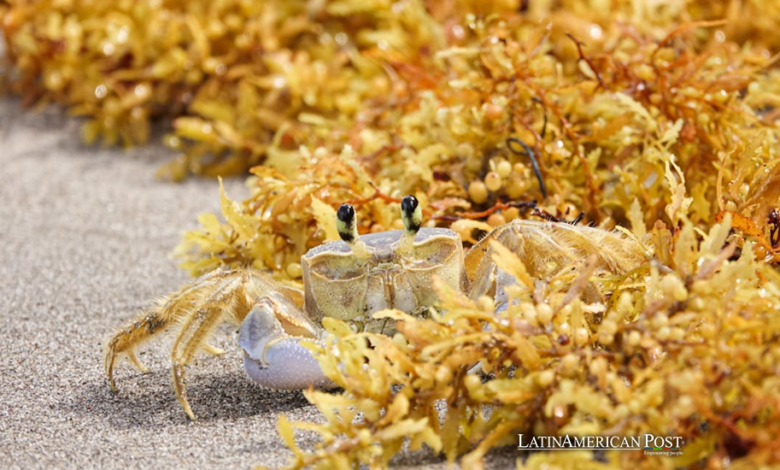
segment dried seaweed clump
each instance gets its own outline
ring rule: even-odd
[[[399,334],[393,337],[354,332],[346,325],[334,320],[325,323],[334,338],[319,361],[328,375],[345,390],[339,394],[309,391],[306,395],[326,416],[323,424],[279,422],[280,433],[295,454],[290,468],[351,468],[357,462],[383,469],[408,440],[411,450],[423,447],[445,454],[451,462],[463,453],[462,468],[482,468],[482,457],[493,446],[518,444],[517,433],[544,435],[670,435],[684,437],[683,455],[675,457],[645,457],[642,451],[607,451],[606,461],[596,462],[590,452],[533,453],[520,468],[628,468],[751,468],[780,463],[780,412],[778,362],[780,355],[780,276],[774,268],[756,258],[747,241],[739,255],[740,236],[730,235],[731,215],[704,234],[697,232],[688,220],[673,232],[661,223],[641,239],[656,257],[621,277],[594,270],[595,259],[584,260],[552,277],[525,284],[520,278],[508,297],[519,302],[497,315],[490,297],[475,301],[439,285],[442,301],[440,313],[422,320],[394,310],[379,314],[398,320]],[[317,432],[322,440],[315,450],[302,450],[295,444],[293,428]],[[520,259],[505,256],[500,265],[508,272],[525,272]],[[467,372],[475,363],[481,364],[482,375]]]
[[[310,203],[312,196],[333,208],[346,201],[360,207],[361,233],[397,227],[397,212],[387,208],[405,194],[414,194],[422,201],[429,224],[452,226],[468,241],[474,240],[474,229],[485,230],[514,218],[530,216],[522,202],[538,201],[539,214],[572,220],[581,212],[587,221],[609,229],[639,218],[650,228],[659,220],[677,227],[683,207],[696,227],[706,231],[726,210],[738,215],[751,234],[762,232],[780,196],[780,177],[776,104],[780,94],[774,60],[763,44],[737,44],[724,36],[728,27],[720,20],[680,23],[683,11],[671,18],[654,11],[635,11],[621,2],[614,16],[646,19],[640,24],[615,23],[575,4],[548,12],[541,26],[532,12],[452,15],[435,30],[441,35],[414,58],[401,57],[395,48],[372,47],[361,52],[384,72],[390,92],[366,102],[350,120],[309,112],[277,133],[267,149],[266,163],[255,169],[251,198],[239,206],[245,226],[229,224],[187,234],[178,252],[193,276],[220,265],[247,264],[273,269],[278,276],[295,278],[297,260],[306,250],[330,238],[325,206]],[[414,9],[416,23],[435,24],[442,12]],[[411,35],[401,24],[377,34],[377,38]],[[754,248],[769,256],[771,244],[760,242]],[[538,162],[537,178],[532,154]],[[284,214],[282,223],[274,214]]]

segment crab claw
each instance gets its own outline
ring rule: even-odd
[[[302,345],[304,341],[322,343],[316,338],[292,335],[285,331],[274,310],[273,302],[263,298],[248,314],[241,324],[239,335],[239,345],[244,351],[244,368],[250,379],[265,387],[288,390],[305,389],[310,386],[326,388],[334,387],[332,381],[324,375],[317,361],[309,350]]]

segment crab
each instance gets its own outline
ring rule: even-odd
[[[324,345],[326,333],[321,324],[323,317],[334,317],[348,322],[355,330],[391,334],[396,326],[386,318],[373,318],[372,313],[392,308],[414,315],[423,315],[438,302],[434,278],[475,298],[485,295],[493,297],[497,309],[507,308],[506,288],[517,281],[497,266],[498,244],[514,252],[524,263],[530,276],[538,278],[549,277],[558,269],[590,256],[600,268],[619,274],[637,265],[644,255],[639,244],[619,233],[564,223],[515,220],[493,230],[465,253],[459,234],[449,229],[422,227],[422,210],[416,198],[407,195],[400,206],[404,229],[358,236],[355,209],[348,204],[342,204],[336,212],[339,240],[310,249],[301,259],[303,291],[281,285],[259,271],[247,268],[228,270],[219,269],[203,276],[137,317],[108,341],[105,356],[105,369],[111,390],[116,392],[114,371],[118,358],[125,358],[143,372],[148,372],[135,355],[136,346],[176,326],[179,330],[171,355],[173,384],[177,398],[191,420],[197,419],[188,401],[185,383],[185,369],[199,350],[216,355],[225,352],[207,344],[207,337],[225,321],[239,327],[238,343],[243,350],[243,366],[248,377],[262,386],[275,389],[304,389],[310,387],[332,387],[333,383],[325,376],[305,341]]]

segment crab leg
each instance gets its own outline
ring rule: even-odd
[[[250,379],[265,387],[276,389],[304,389],[310,386],[329,388],[334,385],[323,373],[317,361],[309,349],[303,346],[302,342],[312,342],[323,345],[322,338],[324,331],[289,302],[285,303],[271,297],[263,297],[252,309],[242,323],[239,335],[239,344],[245,352],[244,359],[245,370]]]
[[[571,224],[516,220],[496,228],[472,248],[466,256],[465,261],[466,272],[471,283],[471,297],[476,298],[481,295],[495,295],[498,306],[506,297],[504,289],[516,281],[497,267],[493,259],[496,254],[495,249],[491,246],[493,242],[498,242],[516,255],[523,263],[529,275],[533,278],[546,280],[555,275],[558,271],[580,260],[584,260],[593,255],[597,256],[597,268],[620,275],[645,261],[646,255],[639,245],[618,232],[612,232],[590,227],[575,226]]]
[[[175,393],[180,403],[191,420],[195,422],[196,418],[189,405],[185,383],[185,373],[186,367],[200,347],[205,339],[222,319],[222,309],[218,307],[212,309],[199,311],[194,315],[187,319],[180,334],[175,341],[172,357],[172,375]]]
[[[233,319],[242,317],[239,311],[246,312],[246,303],[242,301],[241,296],[236,295],[246,283],[246,279],[242,276],[227,277],[215,291],[210,294],[203,302],[202,306],[185,318],[180,332],[173,346],[172,358],[172,375],[175,392],[180,403],[193,422],[196,418],[188,402],[185,381],[185,373],[186,367],[198,351],[204,348],[206,340],[216,326],[222,323],[225,318]],[[210,347],[212,354],[219,353],[218,349]]]
[[[229,273],[222,271],[215,271],[200,278],[196,283],[183,289],[166,299],[157,307],[141,314],[124,328],[116,333],[107,344],[105,359],[105,368],[112,391],[116,391],[113,373],[117,358],[125,355],[133,365],[146,374],[149,370],[138,360],[135,354],[135,348],[152,337],[166,330],[172,325],[183,320],[189,312],[179,306],[196,301],[203,292],[208,289],[210,284],[222,278],[229,277]]]
[[[174,389],[178,399],[190,418],[196,420],[188,402],[185,380],[186,367],[198,351],[202,350],[213,355],[221,355],[223,351],[205,343],[212,331],[222,323],[240,324],[251,309],[253,300],[267,296],[290,312],[284,323],[286,330],[295,334],[300,331],[309,332],[311,321],[301,313],[299,306],[303,304],[303,295],[300,291],[275,284],[274,282],[247,270],[225,271],[218,270],[202,277],[192,285],[167,298],[157,307],[138,316],[135,321],[115,334],[106,347],[105,366],[111,388],[115,390],[113,373],[116,360],[125,356],[130,362],[143,371],[148,371],[138,360],[135,354],[136,347],[173,325],[180,324],[180,332],[175,341],[171,358]],[[306,333],[312,337],[315,333]]]

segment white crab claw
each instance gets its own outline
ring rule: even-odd
[[[250,379],[265,387],[286,390],[305,389],[310,386],[328,388],[333,387],[333,383],[323,373],[317,361],[309,350],[300,344],[304,341],[322,343],[316,339],[290,335],[285,332],[268,303],[260,302],[251,310],[242,323],[239,334],[239,344],[244,351],[244,368]]]

